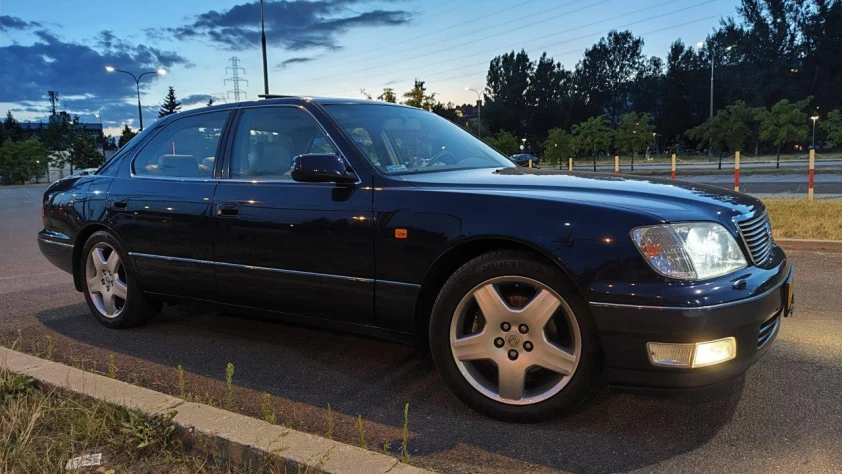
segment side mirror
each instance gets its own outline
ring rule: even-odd
[[[291,176],[295,181],[302,182],[321,182],[352,183],[357,181],[357,176],[347,165],[345,161],[339,156],[335,154],[302,154],[293,158],[293,162]]]

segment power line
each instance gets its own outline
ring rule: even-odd
[[[632,12],[601,20],[574,28],[568,29],[561,33],[555,33],[532,39],[527,41],[527,43],[533,41],[568,33],[617,19],[627,17],[628,15],[659,8],[682,0],[671,0],[660,4],[637,10]],[[500,51],[500,49],[522,45],[522,42],[516,44],[503,47],[497,47],[482,51],[473,53],[459,57],[442,60],[420,66],[415,66],[395,71],[389,71],[381,75],[393,74],[410,71],[414,71],[421,68],[452,62],[460,59],[471,58],[475,57],[479,54],[496,51]],[[667,13],[657,15],[625,24],[613,28],[623,28],[671,15],[685,11],[718,1],[719,0],[707,0],[707,1],[686,7]],[[546,48],[590,37],[599,34],[603,34],[606,32],[598,32],[567,40],[532,49],[537,49]],[[483,60],[483,62],[465,65],[443,71],[436,72],[424,75],[427,77],[442,73],[477,66],[488,62]],[[335,80],[320,84],[330,84],[342,82],[347,82],[350,78],[344,73],[341,81]],[[348,74],[364,71],[368,73],[371,69],[351,71]],[[317,80],[319,78],[313,78],[310,82]],[[370,78],[370,73],[366,75]]]
[[[527,0],[503,9],[495,11],[485,15],[457,23],[447,27],[429,32],[425,34],[409,38],[395,43],[391,43],[374,49],[368,50],[364,53],[355,57],[348,61],[338,63],[334,62],[324,67],[311,69],[315,71],[336,68],[334,67],[349,64],[358,64],[361,57],[366,57],[383,50],[402,44],[456,28],[490,17],[535,1],[536,0]],[[317,62],[322,62],[332,58],[324,58]],[[574,3],[584,0],[577,0],[571,3]],[[311,64],[317,61],[312,61],[307,65]]]
[[[473,40],[449,46],[449,47],[398,60],[399,61],[392,61],[388,64],[358,69],[350,72],[348,74],[360,72],[369,72],[374,69],[380,69],[402,63],[429,56],[430,55],[451,50],[456,47],[464,46],[486,40],[487,39],[516,31],[525,28],[522,26],[518,26],[507,30],[499,31],[489,35]],[[613,0],[602,0],[594,4],[574,10],[564,12],[530,24],[531,26],[553,20],[557,18],[582,11],[608,2]],[[445,40],[391,53],[394,55],[440,43],[449,40]],[[325,79],[336,78],[335,74],[313,78],[297,83],[311,82]],[[560,8],[559,6],[517,19],[518,20],[545,13]],[[576,0],[561,6],[565,7],[583,0]],[[682,0],[671,0],[662,5],[676,2]],[[649,7],[638,11],[641,11],[654,8],[656,7]]]
[[[737,10],[732,9],[721,13],[664,28],[661,28],[638,35],[644,37],[650,34],[657,33],[683,27],[689,25],[716,18],[720,18]],[[474,71],[436,80],[440,82],[486,73],[487,70]],[[607,33],[607,31],[603,31],[583,36],[578,38],[530,50],[527,53],[537,50],[544,49],[548,47]],[[578,48],[580,49],[566,51],[558,54],[553,54],[551,57],[555,58],[585,51],[588,48]],[[402,79],[397,81],[393,80],[385,83],[369,87],[380,87],[393,84],[397,82],[405,82],[411,79]],[[352,90],[329,92],[326,96],[338,95]],[[434,75],[465,68],[461,67],[435,73],[427,75]],[[654,17],[636,22],[638,23],[660,17],[666,15],[659,15]],[[487,64],[488,60],[486,62],[474,64],[469,67]],[[681,10],[667,14],[667,15],[680,12]],[[628,25],[624,25],[616,28],[622,28]],[[434,81],[429,83],[435,83]]]
[[[224,83],[226,84],[230,82],[233,84],[233,90],[226,91],[229,98],[232,94],[235,102],[240,102],[242,98],[246,98],[246,92],[240,89],[240,83],[243,82],[248,84],[248,80],[244,79],[239,76],[241,70],[244,75],[245,73],[245,69],[239,66],[239,58],[233,55],[229,60],[232,66],[226,67],[226,74],[230,69],[232,77],[224,79]]]

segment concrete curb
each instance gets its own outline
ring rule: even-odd
[[[778,245],[786,250],[806,250],[821,251],[842,252],[842,240],[824,240],[802,239],[775,239],[775,241]]]
[[[304,472],[316,474],[352,474],[361,473],[420,474],[433,472],[400,463],[394,457],[269,423],[253,418],[206,405],[191,402],[103,376],[0,347],[0,366],[14,373],[28,376],[42,385],[64,389],[93,399],[100,400],[129,409],[137,409],[151,416],[175,411],[174,423],[188,447],[244,468],[255,468],[263,465],[284,467],[291,472]]]

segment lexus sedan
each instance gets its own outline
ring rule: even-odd
[[[134,138],[94,174],[57,181],[44,193],[38,245],[49,262],[72,274],[76,289],[84,294],[93,316],[109,328],[124,328],[150,321],[165,304],[208,302],[240,312],[376,336],[408,344],[430,354],[444,381],[458,398],[482,414],[509,421],[539,421],[569,411],[601,385],[660,391],[690,392],[717,387],[739,378],[773,343],[783,318],[792,312],[794,269],[773,240],[764,204],[749,196],[703,185],[657,179],[522,168],[455,125],[425,110],[372,101],[276,97],[261,101],[222,105],[182,112],[160,120]]]

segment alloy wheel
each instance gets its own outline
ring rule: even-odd
[[[579,325],[571,308],[558,293],[539,281],[519,276],[503,276],[490,279],[475,287],[462,298],[453,315],[450,330],[450,345],[452,357],[463,376],[476,390],[491,399],[508,405],[528,405],[538,403],[555,395],[569,383],[579,364],[582,345]]]
[[[126,303],[128,288],[126,282],[126,273],[118,252],[111,246],[104,242],[99,242],[91,248],[86,261],[86,271],[87,289],[94,305],[101,315],[107,318],[116,318],[122,311]]]

